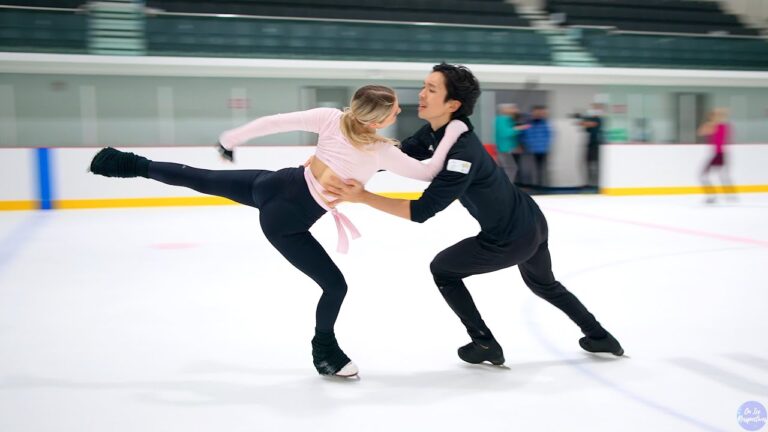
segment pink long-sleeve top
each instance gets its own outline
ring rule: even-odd
[[[341,123],[342,111],[332,108],[317,108],[311,110],[261,117],[237,128],[226,131],[220,135],[220,144],[229,150],[254,138],[282,132],[299,131],[313,132],[319,134],[315,156],[324,163],[341,179],[354,179],[365,185],[378,170],[383,169],[405,177],[429,182],[442,170],[447,153],[461,134],[468,130],[463,122],[455,120],[450,123],[432,158],[428,163],[423,163],[406,155],[392,144],[385,142],[376,142],[363,149],[356,147],[348,141],[341,131]],[[345,228],[349,230],[353,238],[359,237],[359,232],[347,217],[334,208],[329,207],[327,202],[334,199],[312,174],[308,166],[303,173],[310,192],[319,205],[333,214],[336,224],[339,238],[337,250],[342,253],[346,253],[348,249],[348,241]]]

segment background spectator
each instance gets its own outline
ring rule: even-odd
[[[497,149],[497,160],[499,164],[504,170],[511,182],[515,182],[519,166],[519,158],[521,151],[520,142],[518,138],[520,130],[527,129],[527,125],[518,125],[518,121],[521,121],[521,114],[516,104],[507,103],[498,105],[498,113],[495,120],[495,141]]]
[[[548,112],[546,107],[540,105],[533,107],[529,124],[524,132],[525,140],[524,139],[526,152],[532,155],[534,160],[534,172],[532,176],[532,184],[538,186],[546,186],[547,161],[547,157],[550,150],[552,137],[551,128],[547,120]]]
[[[581,125],[587,133],[587,150],[586,154],[587,186],[598,187],[599,181],[599,146],[604,143],[604,138],[603,134],[604,122],[603,118],[604,108],[602,104],[598,103],[593,103],[585,116],[581,117]]]

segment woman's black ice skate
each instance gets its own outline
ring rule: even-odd
[[[494,365],[502,365],[505,361],[502,348],[493,338],[489,340],[474,340],[468,344],[459,348],[458,351],[458,356],[465,362],[473,364],[478,364],[487,361]]]
[[[359,371],[357,367],[345,354],[340,348],[333,333],[317,332],[315,336],[312,340],[312,347],[313,363],[319,374],[328,376],[353,377],[357,375]]]
[[[128,152],[123,152],[109,147],[103,149],[96,154],[92,160],[89,169],[92,173],[108,177],[115,177],[126,178],[142,176],[147,178],[148,174],[149,160],[141,156]]]
[[[607,333],[606,337],[599,339],[587,337],[582,337],[579,341],[580,346],[586,351],[594,353],[610,353],[616,356],[621,356],[624,354],[624,350],[616,339],[609,333]]]

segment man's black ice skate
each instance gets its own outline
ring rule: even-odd
[[[126,178],[142,176],[147,178],[148,174],[149,160],[141,156],[128,152],[123,152],[109,147],[103,149],[96,154],[92,160],[89,169],[92,173],[108,177],[115,177]]]
[[[357,375],[359,371],[357,367],[345,354],[340,348],[333,333],[317,332],[315,336],[312,340],[312,347],[313,363],[319,374],[328,376],[353,377]]]
[[[616,356],[621,356],[624,354],[624,350],[616,339],[609,333],[607,333],[606,337],[599,339],[587,337],[582,337],[579,341],[580,346],[586,351],[594,353],[610,353]]]
[[[474,340],[468,344],[459,348],[458,351],[458,356],[465,362],[473,364],[478,364],[487,361],[494,365],[502,365],[505,361],[502,348],[493,338],[489,340]]]

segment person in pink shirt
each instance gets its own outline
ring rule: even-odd
[[[716,190],[709,181],[709,173],[714,168],[718,168],[720,173],[722,183],[725,190],[733,198],[735,198],[735,189],[732,184],[725,160],[725,148],[727,144],[730,144],[732,131],[730,125],[727,121],[727,110],[721,108],[712,110],[707,121],[698,128],[698,135],[706,137],[708,141],[713,147],[714,153],[709,161],[704,167],[701,173],[701,182],[705,191],[708,196],[706,200],[707,204],[716,202]]]
[[[150,161],[144,157],[110,148],[103,149],[94,156],[90,166],[91,173],[109,177],[144,177],[168,184],[187,187],[205,194],[221,196],[258,209],[261,228],[269,241],[289,262],[316,282],[324,290],[317,305],[315,334],[312,340],[313,363],[319,374],[347,377],[358,375],[358,368],[340,348],[333,329],[348,288],[344,276],[325,250],[308,230],[325,212],[332,212],[339,235],[338,250],[344,254],[348,248],[347,230],[354,238],[360,235],[349,219],[328,203],[333,199],[322,185],[331,176],[365,183],[379,170],[387,170],[399,175],[428,182],[444,168],[446,154],[461,134],[467,131],[469,122],[457,120],[451,123],[433,158],[425,164],[408,156],[396,147],[396,141],[378,135],[377,131],[394,124],[400,109],[394,90],[386,86],[368,85],[357,90],[347,110],[324,108],[262,117],[220,135],[219,150],[225,159],[234,160],[233,148],[254,138],[281,132],[301,130],[318,133],[318,142],[315,154],[305,166],[278,170],[205,170],[174,163]]]

